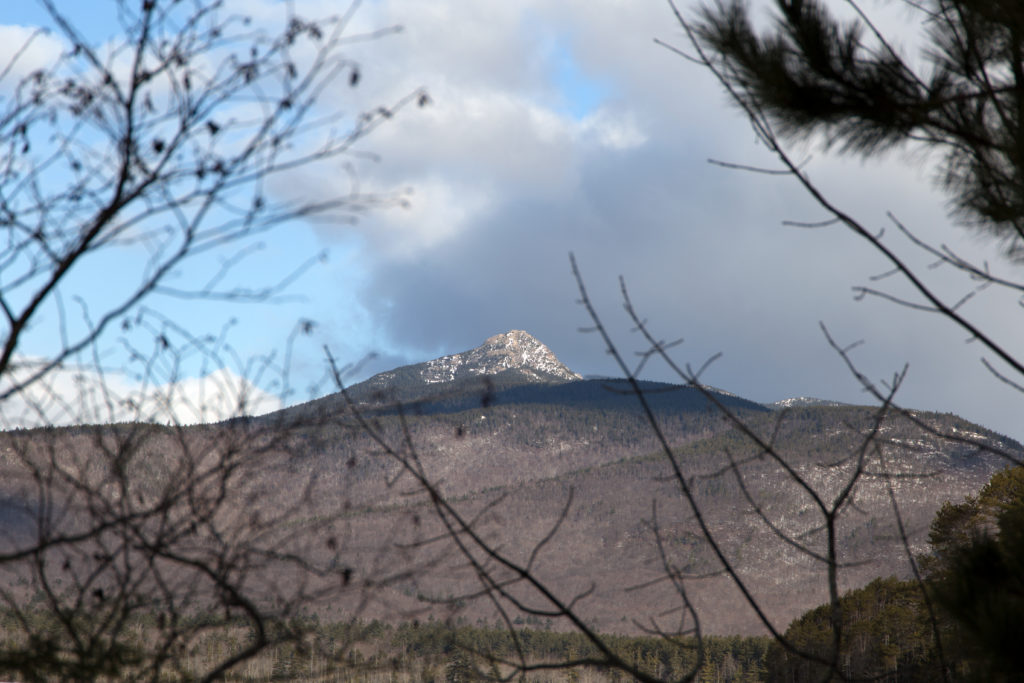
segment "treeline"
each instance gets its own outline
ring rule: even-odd
[[[510,631],[504,628],[473,627],[465,625],[452,627],[439,622],[429,622],[425,624],[405,624],[389,630],[391,650],[399,652],[413,662],[430,662],[447,672],[450,668],[469,665],[479,680],[506,676],[518,662],[534,666],[542,663],[553,664],[600,658],[600,653],[582,634],[533,629]],[[706,636],[699,641],[692,638],[670,639],[666,638],[605,635],[606,644],[627,664],[663,680],[678,680],[697,670],[697,681],[762,681],[765,676],[764,662],[770,641],[768,637]],[[584,666],[576,669],[560,668],[528,672],[526,681],[578,681],[584,675],[592,680],[620,681],[629,679],[621,671],[607,667]],[[441,680],[435,675],[421,677],[421,681]]]
[[[396,626],[380,621],[321,622],[315,615],[268,626],[270,634],[280,641],[226,672],[224,681],[356,681],[366,683],[461,683],[513,679],[525,683],[626,682],[631,677],[611,667],[587,666],[568,667],[564,663],[601,656],[581,634],[551,631],[540,628],[505,628],[446,623],[441,621],[407,622]],[[766,680],[765,662],[771,640],[766,637],[703,637],[699,643],[693,638],[674,639],[605,635],[606,643],[629,665],[663,680],[677,680],[696,672],[695,681],[747,683]],[[160,680],[187,680],[224,660],[253,641],[254,631],[239,620],[231,624],[210,618],[211,628],[172,655]],[[14,680],[26,670],[21,667],[3,666],[3,651],[18,629],[5,615],[0,616],[0,680]],[[131,657],[132,645],[141,645],[153,624],[146,617],[132,623],[123,656]],[[45,662],[41,661],[37,680],[58,680],[47,676]],[[118,680],[104,677],[100,667],[89,677],[94,680]],[[191,619],[204,620],[200,614]]]

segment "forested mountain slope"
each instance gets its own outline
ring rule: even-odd
[[[678,619],[683,601],[665,571],[685,579],[686,598],[696,607],[704,633],[763,633],[765,628],[722,569],[695,515],[777,628],[825,600],[825,540],[818,503],[835,499],[854,481],[834,521],[841,588],[861,586],[878,576],[908,576],[909,564],[894,512],[898,509],[912,553],[924,552],[928,526],[940,504],[976,492],[1005,461],[979,451],[979,444],[1024,457],[1021,445],[950,415],[881,413],[870,407],[812,404],[776,410],[723,393],[713,397],[749,430],[745,436],[698,389],[648,382],[640,385],[694,500],[690,504],[637,397],[624,382],[579,379],[524,333],[510,333],[464,354],[383,374],[339,394],[257,418],[189,428],[128,425],[3,433],[0,511],[7,523],[6,538],[32,533],[39,498],[19,468],[40,458],[70,467],[95,467],[98,482],[129,468],[132,500],[141,503],[176,484],[189,458],[238,453],[227,494],[239,496],[228,509],[238,528],[295,543],[333,567],[346,567],[347,598],[310,606],[336,619],[351,615],[393,619],[459,616],[493,621],[493,605],[479,595],[478,577],[438,522],[429,495],[411,470],[432,483],[493,547],[525,562],[545,538],[530,567],[566,599],[585,591],[578,610],[601,630],[635,633],[658,619]],[[90,453],[124,452],[113,443],[130,444],[131,462],[94,466]],[[303,519],[287,515],[303,500]],[[62,510],[59,497],[51,496],[48,510]],[[186,452],[177,462],[167,458],[171,452]]]
[[[642,590],[627,590],[665,574],[658,537],[675,567],[696,578],[688,584],[688,597],[702,608],[705,629],[717,633],[758,633],[764,628],[716,563],[633,391],[622,381],[564,379],[507,367],[494,375],[470,373],[472,363],[460,363],[464,377],[436,384],[417,381],[427,364],[407,367],[386,375],[397,382],[392,388],[380,376],[348,390],[348,401],[337,395],[267,418],[267,425],[314,413],[323,425],[303,438],[311,439],[303,464],[328,480],[342,482],[355,510],[348,521],[354,539],[383,538],[399,529],[404,543],[411,545],[435,532],[426,498],[395,457],[387,455],[352,419],[354,409],[371,418],[377,432],[404,455],[413,454],[418,467],[467,513],[488,509],[478,524],[501,547],[529,551],[564,513],[560,530],[539,557],[546,577],[565,590],[594,583],[594,592],[582,609],[604,629],[631,631],[674,599],[670,584],[662,580]],[[647,382],[640,386],[696,495],[696,503],[715,537],[779,627],[826,598],[823,564],[779,537],[780,532],[824,554],[824,538],[813,498],[792,479],[795,472],[825,501],[839,494],[856,470],[860,476],[837,521],[842,587],[856,587],[878,576],[909,575],[909,563],[896,523],[890,487],[914,553],[924,552],[928,526],[940,504],[977,491],[1005,461],[979,452],[970,439],[1021,455],[1021,445],[950,415],[892,413],[880,421],[875,408],[800,401],[776,410],[720,392],[714,397],[785,458],[785,467],[762,453],[695,388]],[[424,572],[407,582],[391,602],[413,612],[425,608],[443,611],[452,605],[430,604],[433,599],[475,592],[474,577],[454,570],[464,561],[443,551],[437,576]],[[475,618],[490,618],[486,602],[455,601],[460,611]],[[962,435],[962,442],[938,434]]]

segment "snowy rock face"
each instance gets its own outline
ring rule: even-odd
[[[447,382],[467,376],[492,375],[508,370],[517,370],[542,381],[560,380],[567,381],[582,379],[580,375],[572,371],[559,361],[549,348],[525,331],[514,330],[488,338],[480,347],[465,352],[446,356],[424,363],[420,375],[424,382],[431,383]]]
[[[839,402],[811,397],[793,397],[767,404],[769,408],[779,410],[784,409],[805,407],[818,406],[835,407],[847,405]]]

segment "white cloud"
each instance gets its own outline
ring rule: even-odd
[[[399,188],[410,188],[409,209],[372,215],[358,226],[372,249],[369,257],[406,260],[428,248],[439,248],[469,231],[483,229],[483,222],[496,205],[516,196],[545,201],[567,198],[579,192],[584,168],[594,154],[630,150],[645,144],[648,138],[629,109],[602,107],[579,120],[533,101],[522,93],[488,88],[444,86],[430,90],[434,101],[427,109],[405,112],[398,121],[379,130],[366,145],[382,158],[381,165],[364,169],[363,190],[385,192]],[[276,185],[278,191],[309,198],[329,196],[345,190],[346,177],[341,173],[300,172]],[[332,228],[323,234],[338,234]]]
[[[470,225],[470,221],[489,205],[488,197],[477,189],[447,182],[440,178],[428,178],[416,180],[407,208],[387,212],[386,219],[373,221],[373,227],[365,231],[367,238],[376,244],[377,252],[390,259],[401,261],[414,259],[425,249],[429,249],[453,238]]]
[[[640,128],[631,112],[620,114],[613,113],[608,108],[601,108],[596,112],[586,117],[581,121],[580,130],[580,138],[584,140],[592,138],[601,147],[617,151],[628,150],[639,146],[648,141],[648,137]]]
[[[38,70],[44,70],[54,65],[60,57],[64,49],[63,43],[51,33],[43,31],[37,28],[17,25],[0,25],[0,73],[7,72],[0,84],[7,88],[12,88],[23,79]]]
[[[229,369],[222,368],[199,378],[187,378],[155,385],[145,385],[118,371],[98,371],[94,368],[65,366],[54,370],[27,388],[13,395],[0,404],[0,429],[27,428],[50,425],[93,424],[123,422],[151,422],[169,424],[211,423],[242,415],[257,415],[278,409],[282,406],[279,398],[262,390]],[[0,388],[9,387],[15,381],[28,377],[41,363],[40,359],[19,358],[14,365],[16,369],[0,380]]]

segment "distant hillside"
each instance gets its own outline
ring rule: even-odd
[[[716,573],[716,563],[644,418],[634,411],[521,403],[433,415],[407,416],[401,428],[394,417],[380,417],[379,427],[401,445],[403,428],[417,448],[418,462],[469,517],[487,509],[479,528],[499,547],[525,553],[548,532],[570,498],[574,503],[543,558],[544,576],[566,593],[595,581],[595,595],[585,603],[584,614],[603,630],[634,632],[636,624],[679,601],[670,584],[658,581],[641,590],[633,588],[655,580],[662,571],[651,518],[656,505],[659,534],[672,562],[692,578],[687,595],[702,611],[702,628],[709,633],[762,633],[763,628],[730,581]],[[941,503],[975,493],[1005,462],[966,445],[935,436],[930,429],[967,435],[1024,457],[1021,445],[950,415],[918,414],[928,430],[895,415],[882,423],[879,452],[857,461],[866,435],[873,433],[875,413],[871,408],[814,406],[789,410],[780,423],[777,413],[761,410],[742,414],[749,427],[766,438],[825,499],[835,495],[852,469],[862,464],[871,471],[860,482],[838,528],[843,590],[860,586],[879,576],[908,576],[910,571],[886,487],[893,486],[913,553],[925,552],[929,525]],[[693,487],[703,516],[723,549],[734,559],[754,594],[779,627],[825,600],[824,566],[783,541],[753,512],[747,494],[779,528],[819,552],[824,552],[821,520],[808,496],[786,472],[710,411],[662,417],[659,421]],[[427,505],[394,462],[360,454],[371,448],[369,443],[334,441],[312,466],[326,475],[349,478],[359,513],[348,519],[353,539],[383,536],[388,529],[405,529],[402,542],[411,545],[435,532]],[[415,596],[459,595],[477,590],[474,578],[456,555],[442,561],[438,571],[408,584],[408,594],[396,593],[391,598],[411,609],[429,607]],[[487,603],[468,603],[459,612],[471,620],[494,618]],[[748,490],[742,493],[729,462],[737,462]],[[416,519],[420,527],[403,526]]]

